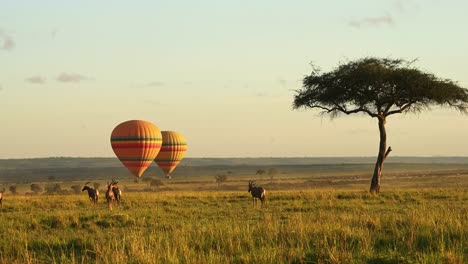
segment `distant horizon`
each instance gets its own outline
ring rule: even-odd
[[[324,158],[331,159],[338,158],[336,159],[343,158],[377,158],[377,154],[376,156],[275,156],[267,157],[269,156],[245,157],[237,157],[233,156],[229,157],[230,156],[222,157],[186,157],[183,159],[276,159],[274,158],[283,159],[289,159],[300,158],[304,159],[313,158]],[[45,157],[36,157],[14,158],[0,158],[0,160],[10,160],[33,159],[41,159],[62,158],[84,158],[82,159],[91,158],[89,159],[96,158],[101,158],[118,159],[117,157],[99,156],[49,156]],[[397,158],[468,158],[468,155],[466,156],[461,155],[461,156],[454,155],[450,156],[440,156],[442,155],[426,156],[403,155],[401,156],[389,156],[388,159]]]

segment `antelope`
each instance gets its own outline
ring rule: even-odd
[[[2,201],[3,199],[3,195],[5,191],[5,189],[4,187],[2,191],[0,191],[0,207],[3,207]]]
[[[111,211],[112,209],[112,203],[116,200],[118,204],[120,204],[120,200],[121,192],[118,186],[117,185],[118,181],[117,183],[113,178],[111,182],[112,183],[107,182],[106,201],[107,199],[108,206]]]
[[[89,199],[92,205],[95,206],[97,204],[99,196],[99,191],[96,189],[88,186],[88,184],[91,182],[87,182],[83,188],[82,187],[82,191],[85,191],[85,189],[88,193]]]
[[[255,186],[255,182],[253,180],[249,180],[249,187],[248,192],[250,192],[252,196],[253,200],[253,206],[255,206],[257,202],[257,198],[260,199],[262,207],[266,204],[266,191],[263,187],[259,187]]]
[[[122,193],[117,184],[119,183],[115,181],[115,179],[111,180],[113,181],[113,186],[112,190],[114,194],[115,200],[116,201],[118,205],[120,205],[121,199],[121,195]]]

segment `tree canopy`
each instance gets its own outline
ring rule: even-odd
[[[457,109],[464,114],[468,113],[468,90],[448,79],[441,79],[430,73],[424,72],[414,67],[414,62],[400,59],[374,58],[370,57],[341,64],[335,69],[326,73],[321,73],[319,69],[313,65],[313,70],[311,74],[303,79],[303,88],[296,91],[294,101],[294,108],[305,108],[320,109],[323,114],[329,114],[334,117],[341,113],[347,114],[362,113],[378,119],[380,138],[379,151],[371,183],[370,191],[378,193],[380,189],[380,181],[382,173],[383,163],[393,148],[386,146],[387,137],[385,125],[387,116],[408,112],[417,112],[429,109],[434,105],[438,105]]]
[[[448,106],[456,109],[464,113],[468,113],[468,90],[460,86],[451,80],[439,78],[432,74],[421,71],[413,66],[414,62],[400,59],[374,58],[370,57],[342,64],[332,71],[322,74],[318,68],[313,65],[313,70],[311,74],[303,79],[303,88],[297,91],[294,100],[294,108],[316,108],[333,117],[340,113],[348,114],[359,113],[364,113],[373,117],[384,116],[411,111],[417,112],[428,109],[434,105]]]

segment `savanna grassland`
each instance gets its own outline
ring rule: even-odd
[[[464,189],[435,189],[392,191],[376,196],[363,191],[334,191],[330,190],[280,191],[270,194],[267,207],[254,209],[246,192],[233,192],[127,193],[122,205],[110,212],[102,202],[95,208],[90,208],[86,197],[76,195],[22,196],[9,197],[8,203],[4,205],[0,218],[0,262],[5,263],[464,263],[468,258],[468,191]]]
[[[134,183],[130,180],[120,180],[119,185],[125,186],[122,204],[109,211],[105,203],[101,186],[101,199],[96,207],[91,207],[86,193],[62,195],[54,194],[24,195],[24,192],[16,195],[6,193],[0,216],[0,263],[466,263],[468,259],[468,174],[464,168],[443,166],[436,168],[428,167],[413,169],[409,166],[390,169],[383,181],[383,194],[371,195],[367,190],[370,179],[367,172],[347,167],[342,172],[326,169],[320,172],[288,171],[281,170],[274,176],[245,175],[230,167],[227,182],[215,183],[213,176],[183,177],[161,181],[163,185],[150,188],[147,182]],[[254,177],[258,184],[267,187],[268,202],[266,207],[253,207],[251,198],[247,191],[247,180]],[[26,192],[28,184],[18,185],[18,190]]]

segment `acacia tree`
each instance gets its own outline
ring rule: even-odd
[[[273,179],[279,172],[277,168],[271,168],[268,170],[268,174],[270,177],[270,183],[273,183]]]
[[[431,106],[439,105],[456,109],[465,114],[468,113],[468,90],[461,87],[451,80],[447,79],[442,79],[430,73],[424,72],[413,66],[413,62],[399,59],[375,58],[369,57],[341,64],[331,72],[321,73],[319,69],[313,65],[312,74],[303,78],[303,87],[296,91],[293,105],[295,109],[301,108],[320,109],[322,114],[328,114],[333,118],[341,114],[351,114],[362,113],[378,120],[380,139],[379,150],[369,192],[379,193],[383,164],[386,158],[392,150],[391,146],[387,148],[386,121],[388,116],[409,112],[418,112],[426,110],[430,110]]]
[[[218,185],[218,187],[223,183],[227,181],[228,177],[225,175],[216,175],[215,178],[216,182]]]

